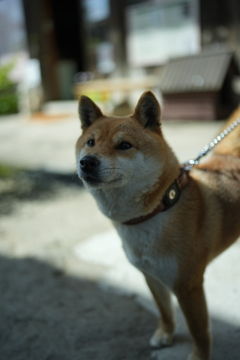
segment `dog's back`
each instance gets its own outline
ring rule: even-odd
[[[214,151],[214,153],[224,155],[230,155],[240,157],[240,125],[238,125],[233,131],[229,133],[229,135],[220,142],[216,147]],[[233,113],[228,120],[224,125],[221,131],[223,131],[229,126],[237,119],[240,118],[240,106],[238,106],[238,107]]]
[[[204,162],[197,166],[198,169],[207,170],[211,171],[217,174],[225,174],[229,179],[233,179],[237,181],[236,185],[239,187],[240,185],[240,123],[226,136],[216,145],[210,158],[207,162]],[[225,130],[239,118],[240,118],[240,105],[233,113],[228,120],[224,125],[218,134],[218,135]]]
[[[212,156],[205,162],[200,163],[196,168],[200,171],[197,176],[199,178],[204,182],[204,178],[206,178],[207,186],[211,188],[212,194],[216,195],[218,206],[214,208],[216,212],[221,212],[221,236],[215,249],[215,255],[213,252],[213,258],[233,243],[240,234],[240,220],[239,216],[240,212],[240,125],[239,125],[231,131],[214,149]],[[220,132],[223,131],[233,123],[240,115],[240,105],[224,125]],[[211,201],[209,201],[207,206],[211,206]]]

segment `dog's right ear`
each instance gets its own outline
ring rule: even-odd
[[[152,92],[151,91],[147,91],[142,94],[142,95],[139,100],[137,105],[133,116],[137,119],[144,128],[147,128],[152,130],[156,128],[159,128],[160,124],[160,120],[161,112],[160,106],[156,98]]]
[[[99,108],[89,97],[85,96],[81,96],[80,100],[79,101],[79,112],[80,120],[82,125],[82,129],[84,129],[90,126],[94,121],[103,116],[101,111]]]

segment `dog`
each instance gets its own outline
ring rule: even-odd
[[[157,347],[172,345],[175,324],[170,292],[175,294],[185,317],[193,342],[193,352],[189,355],[188,360],[208,360],[211,352],[211,337],[209,329],[209,321],[203,285],[205,269],[209,262],[236,241],[240,234],[240,129],[236,129],[216,146],[211,158],[204,163],[196,166],[188,172],[183,169],[177,158],[164,138],[161,126],[161,111],[159,103],[151,91],[147,91],[140,97],[133,115],[125,117],[110,117],[104,116],[98,106],[86,96],[82,96],[79,102],[79,112],[83,134],[79,138],[76,145],[77,173],[85,186],[95,199],[100,209],[113,223],[122,240],[123,248],[129,261],[143,273],[161,314],[159,325],[150,340],[151,346]]]

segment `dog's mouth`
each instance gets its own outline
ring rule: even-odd
[[[97,185],[103,182],[98,178],[92,175],[86,175],[82,177],[82,181],[83,180],[90,185]]]
[[[81,176],[81,179],[87,183],[87,184],[95,186],[93,185],[97,185],[101,183],[102,181],[102,180],[95,176],[91,174],[91,175],[89,174],[85,174],[87,175]]]
[[[82,176],[81,178],[88,186],[93,187],[101,188],[105,188],[110,186],[111,187],[118,184],[122,179],[122,177],[120,176],[114,179],[107,181],[99,178],[92,175],[84,175],[86,176]]]

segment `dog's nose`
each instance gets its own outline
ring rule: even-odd
[[[97,168],[99,164],[99,160],[95,157],[91,156],[84,156],[80,161],[80,166],[81,170],[85,172],[85,173],[89,173],[93,172]]]

